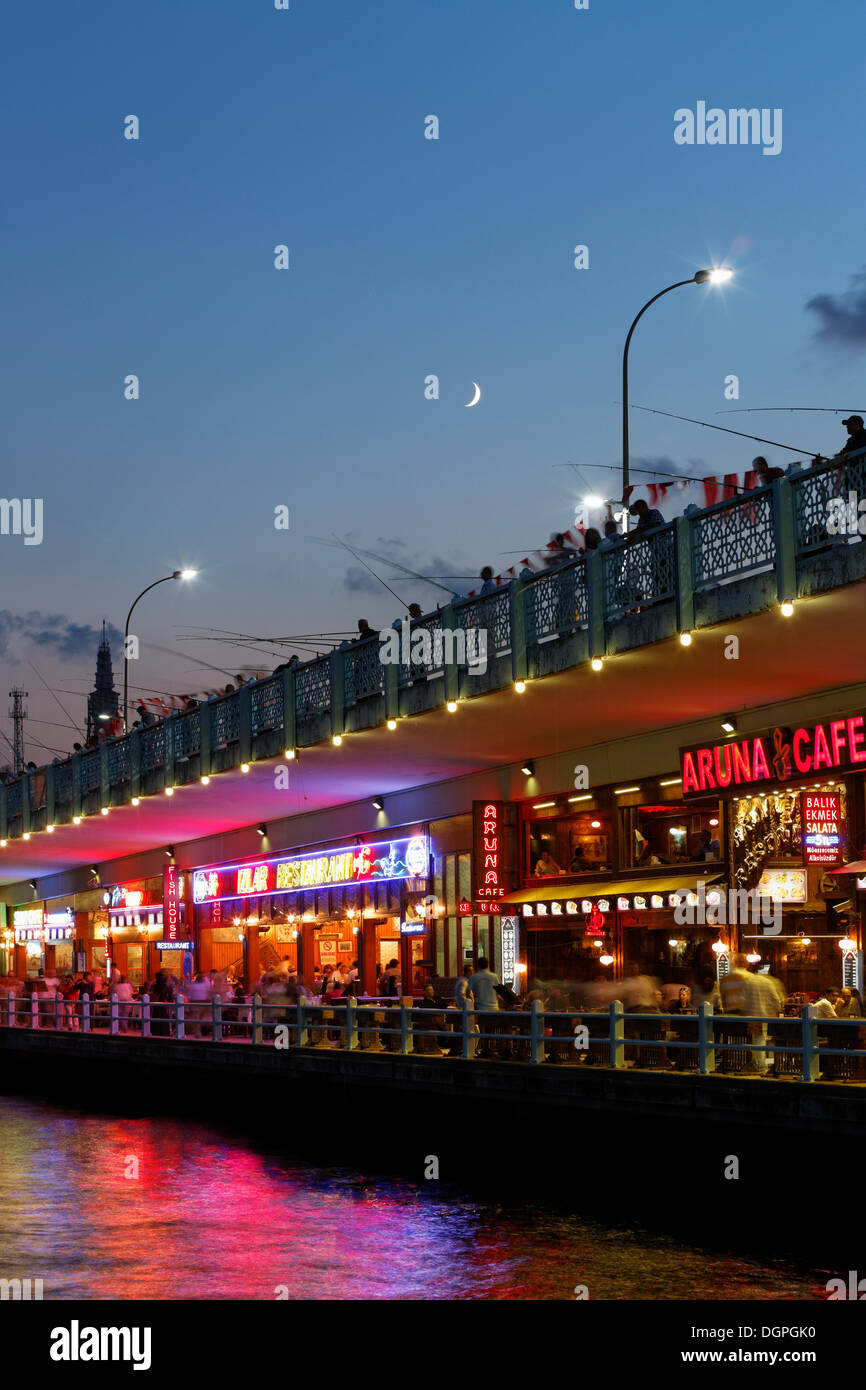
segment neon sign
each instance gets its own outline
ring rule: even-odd
[[[510,988],[514,983],[517,946],[517,938],[518,918],[513,916],[504,916],[501,923],[501,965],[502,983]]]
[[[836,864],[842,860],[843,830],[841,798],[840,793],[827,793],[807,792],[801,794],[802,847],[804,863]]]
[[[813,775],[826,771],[849,771],[866,765],[866,716],[861,714],[811,726],[779,726],[760,735],[708,745],[698,745],[681,750],[683,796],[784,781],[799,776]]]
[[[220,901],[232,897],[259,896],[300,891],[307,889],[428,876],[429,869],[429,842],[426,835],[409,837],[279,859],[270,859],[251,864],[233,864],[210,867],[195,871],[193,875],[193,899],[196,904]]]
[[[475,801],[473,808],[472,899],[478,903],[477,911],[486,912],[491,910],[490,904],[504,898],[514,884],[513,847],[513,819],[515,808],[508,803]]]
[[[178,871],[176,865],[169,865],[164,868],[164,929],[166,942],[171,943],[176,942],[178,935],[179,913],[179,898]]]

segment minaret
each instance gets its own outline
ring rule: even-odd
[[[119,700],[118,694],[113,685],[113,674],[110,649],[103,620],[102,640],[98,650],[94,690],[88,695],[87,714],[87,736],[88,740],[98,735],[105,722],[99,718],[100,715],[113,716],[117,713]]]

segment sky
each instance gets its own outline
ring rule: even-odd
[[[647,312],[631,344],[631,401],[768,436],[809,453],[840,448],[846,434],[834,414],[716,415],[737,406],[866,407],[861,373],[866,343],[860,93],[848,70],[865,28],[860,0],[730,0],[723,6],[568,0],[289,0],[148,0],[146,5],[42,0],[7,13],[0,65],[3,195],[0,211],[4,497],[43,499],[43,543],[0,534],[0,670],[30,692],[27,754],[39,763],[77,738],[103,618],[113,627],[116,672],[126,611],[141,588],[184,565],[200,571],[195,581],[162,585],[141,602],[133,628],[142,646],[129,678],[136,690],[191,692],[280,659],[198,638],[213,630],[268,635],[351,632],[360,616],[385,627],[416,600],[426,609],[448,595],[374,562],[389,592],[335,538],[466,590],[486,562],[498,572],[569,524],[586,487],[612,497],[621,460],[621,352],[629,322],[651,294],[709,264],[736,270],[728,286],[680,288]],[[797,454],[636,411],[631,414],[631,465],[709,474],[744,470],[756,451],[785,466]],[[782,110],[782,147],[675,143],[675,112],[698,106]],[[12,728],[0,703],[0,762]],[[139,117],[139,139],[123,137],[127,116]],[[588,247],[589,268],[575,270],[575,246]],[[127,376],[139,377],[139,400],[125,399]],[[725,399],[725,379],[737,375],[739,399]],[[439,399],[424,397],[428,376],[439,377]],[[274,527],[277,507],[289,508],[289,529]],[[289,269],[274,267],[279,245],[288,246]]]

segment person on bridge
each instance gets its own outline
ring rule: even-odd
[[[752,461],[752,469],[756,476],[755,487],[761,487],[768,484],[778,478],[785,477],[784,470],[778,467],[770,467],[766,458],[762,456],[756,456]]]
[[[846,420],[842,420],[842,424],[847,430],[849,437],[847,442],[835,457],[840,458],[847,454],[866,449],[866,431],[863,418],[859,415],[853,415]]]

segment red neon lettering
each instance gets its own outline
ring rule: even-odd
[[[721,746],[716,746],[714,752],[714,759],[715,773],[718,785],[724,787],[730,785],[732,773],[730,751],[730,746],[726,744]],[[720,763],[720,752],[723,756],[724,770]]]
[[[843,754],[845,735],[845,720],[833,720],[830,725],[831,737],[833,748],[833,761],[838,767],[843,761]]]
[[[758,780],[764,778],[769,778],[770,774],[765,754],[762,740],[758,738],[754,740],[753,761],[753,768],[754,780]]]
[[[699,789],[704,790],[708,787],[715,787],[712,771],[712,751],[709,749],[700,749],[697,754],[699,770],[701,780]]]
[[[752,781],[752,773],[749,755],[749,744],[745,743],[732,745],[733,779],[736,784]]]
[[[811,768],[812,762],[810,755],[802,755],[800,751],[801,745],[804,742],[808,743],[809,735],[807,730],[803,728],[798,728],[795,733],[793,739],[793,757],[797,770],[802,773],[808,772]]]
[[[866,750],[862,749],[863,731],[863,716],[852,717],[847,721],[848,731],[848,741],[851,760],[854,764],[866,761]]]
[[[685,752],[683,760],[683,789],[684,793],[693,790],[700,790],[697,778],[693,756],[690,752]]]
[[[832,766],[832,759],[825,731],[823,725],[818,725],[815,729],[814,752],[814,768]]]

